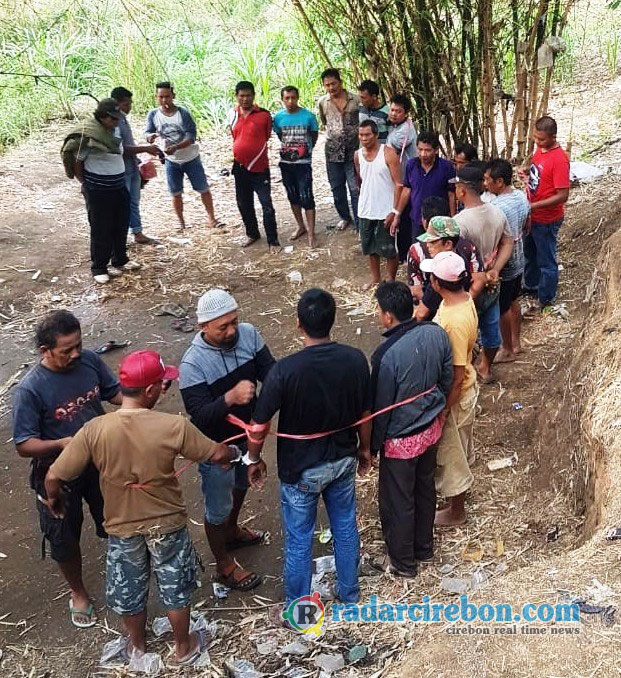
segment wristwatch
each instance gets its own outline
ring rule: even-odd
[[[246,452],[240,459],[243,464],[247,466],[255,464],[259,462],[261,458],[254,460],[250,459],[249,452]]]

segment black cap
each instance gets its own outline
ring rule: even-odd
[[[99,103],[95,111],[95,116],[98,118],[102,118],[108,116],[112,117],[116,119],[120,119],[122,115],[117,100],[110,98],[104,98]]]
[[[484,180],[484,172],[478,167],[470,165],[466,165],[466,166],[458,170],[455,178],[450,179],[449,182],[455,184],[462,183],[477,187]]]

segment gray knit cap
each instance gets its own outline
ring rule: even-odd
[[[232,312],[238,309],[238,305],[235,298],[223,289],[215,288],[208,291],[200,297],[197,306],[197,320],[199,324],[207,322]]]

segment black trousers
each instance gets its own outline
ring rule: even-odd
[[[93,275],[105,274],[109,263],[115,267],[120,267],[127,263],[128,259],[126,249],[130,202],[129,193],[125,187],[109,190],[99,190],[90,188],[83,184],[82,191],[85,200],[90,228],[91,246],[91,270]]]
[[[379,475],[379,508],[381,524],[388,554],[394,567],[404,572],[415,574],[417,570],[416,559],[423,560],[433,556],[433,530],[436,506],[435,476],[437,445],[433,445],[421,455],[412,459],[392,459],[381,456]]]
[[[260,236],[254,202],[254,193],[256,193],[263,211],[263,223],[268,243],[272,245],[278,244],[278,237],[275,211],[272,203],[270,173],[269,169],[264,172],[251,172],[238,163],[234,161],[232,173],[235,179],[236,200],[246,231],[247,236],[251,238],[259,238]]]

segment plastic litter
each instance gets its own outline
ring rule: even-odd
[[[319,533],[318,540],[320,543],[325,544],[329,543],[332,538],[332,534],[330,529],[328,528],[325,529]]]
[[[191,613],[190,631],[195,631],[205,629],[209,638],[215,638],[217,634],[217,622],[213,621],[208,623],[204,613],[194,610]],[[154,618],[152,624],[152,631],[154,636],[158,638],[168,633],[172,633],[172,627],[167,616]]]
[[[559,527],[560,526],[556,525],[548,531],[546,537],[546,541],[549,543],[558,540],[560,533]]]
[[[613,541],[621,539],[621,528],[609,528],[604,533],[604,539],[611,541]]]
[[[160,655],[156,653],[147,653],[141,654],[134,652],[131,657],[128,667],[129,671],[135,671],[147,674],[145,675],[157,676],[165,667]]]
[[[514,466],[517,464],[518,460],[517,454],[515,454],[510,457],[506,457],[498,459],[491,460],[487,462],[487,466],[490,471],[495,471]]]
[[[299,271],[295,270],[290,272],[287,276],[288,280],[293,283],[302,283],[303,278],[302,277],[302,273]]]
[[[219,599],[223,599],[227,598],[231,589],[217,582],[213,582],[212,585],[214,595]]]
[[[322,599],[327,600],[332,600],[336,598],[333,588],[332,584],[322,581],[324,573],[318,575],[316,574],[312,574],[311,585],[311,591],[319,593]]]
[[[587,183],[595,180],[605,174],[604,170],[593,165],[582,161],[572,161],[570,164],[570,177],[572,181],[577,181],[581,183]]]
[[[225,661],[225,667],[228,672],[228,675],[232,678],[259,678],[264,675],[264,674],[256,670],[252,662],[245,659],[235,659],[231,657]]]
[[[158,638],[168,633],[172,633],[172,627],[168,618],[169,617],[158,617],[153,619],[152,624],[152,631],[155,637]]]
[[[187,316],[188,312],[185,307],[180,304],[172,303],[165,303],[158,306],[155,311],[154,315],[159,316],[168,315],[173,316],[177,318],[183,318]]]
[[[315,666],[325,671],[328,675],[343,668],[346,665],[342,654],[319,654],[314,659]]]
[[[452,564],[446,563],[445,563],[438,568],[439,573],[445,575],[449,574],[454,570],[456,566]]]
[[[101,668],[114,668],[127,665],[129,671],[135,671],[154,676],[158,675],[164,668],[163,662],[159,654],[155,653],[143,653],[133,650],[130,656],[129,664],[126,660],[129,638],[125,636],[120,636],[105,644],[100,661]]]
[[[489,582],[489,578],[486,572],[482,568],[475,571],[472,576],[472,581],[471,585],[472,591],[477,591],[482,589],[486,587]]]
[[[495,570],[495,575],[499,575],[503,573],[509,569],[507,564],[501,562],[496,565]]]
[[[610,599],[615,597],[617,594],[607,585],[600,582],[597,578],[593,578],[590,586],[586,587],[585,591],[591,601],[597,605],[602,605],[608,603]]]
[[[39,278],[41,274],[41,270],[37,270],[32,276],[31,280],[35,281]]]
[[[522,410],[523,408],[522,404],[518,402],[514,402],[512,405],[513,409],[517,411]]]
[[[129,638],[126,636],[120,636],[105,644],[102,653],[100,660],[100,666],[104,668],[112,668],[125,665],[126,661],[123,657],[129,642]]]
[[[447,592],[460,595],[468,592],[471,588],[471,580],[469,579],[448,577],[443,577],[441,581],[441,588]]]
[[[296,638],[294,641],[288,644],[281,649],[281,654],[288,654],[300,656],[303,656],[307,654],[311,651],[311,647],[301,638]]]
[[[356,645],[351,648],[348,652],[347,657],[347,664],[353,664],[363,659],[367,656],[368,651],[366,645]]]
[[[314,559],[316,573],[319,575],[326,573],[331,573],[336,571],[335,558],[334,556],[323,556]]]
[[[293,253],[294,249],[294,246],[292,245],[288,245],[283,248],[283,252],[286,254],[290,254]]]
[[[190,238],[186,238],[178,237],[168,236],[167,240],[172,243],[174,244],[181,245],[187,245],[192,244],[192,240]]]
[[[278,649],[278,640],[274,637],[267,637],[263,642],[257,641],[256,646],[257,652],[261,655],[271,655],[275,653]]]

